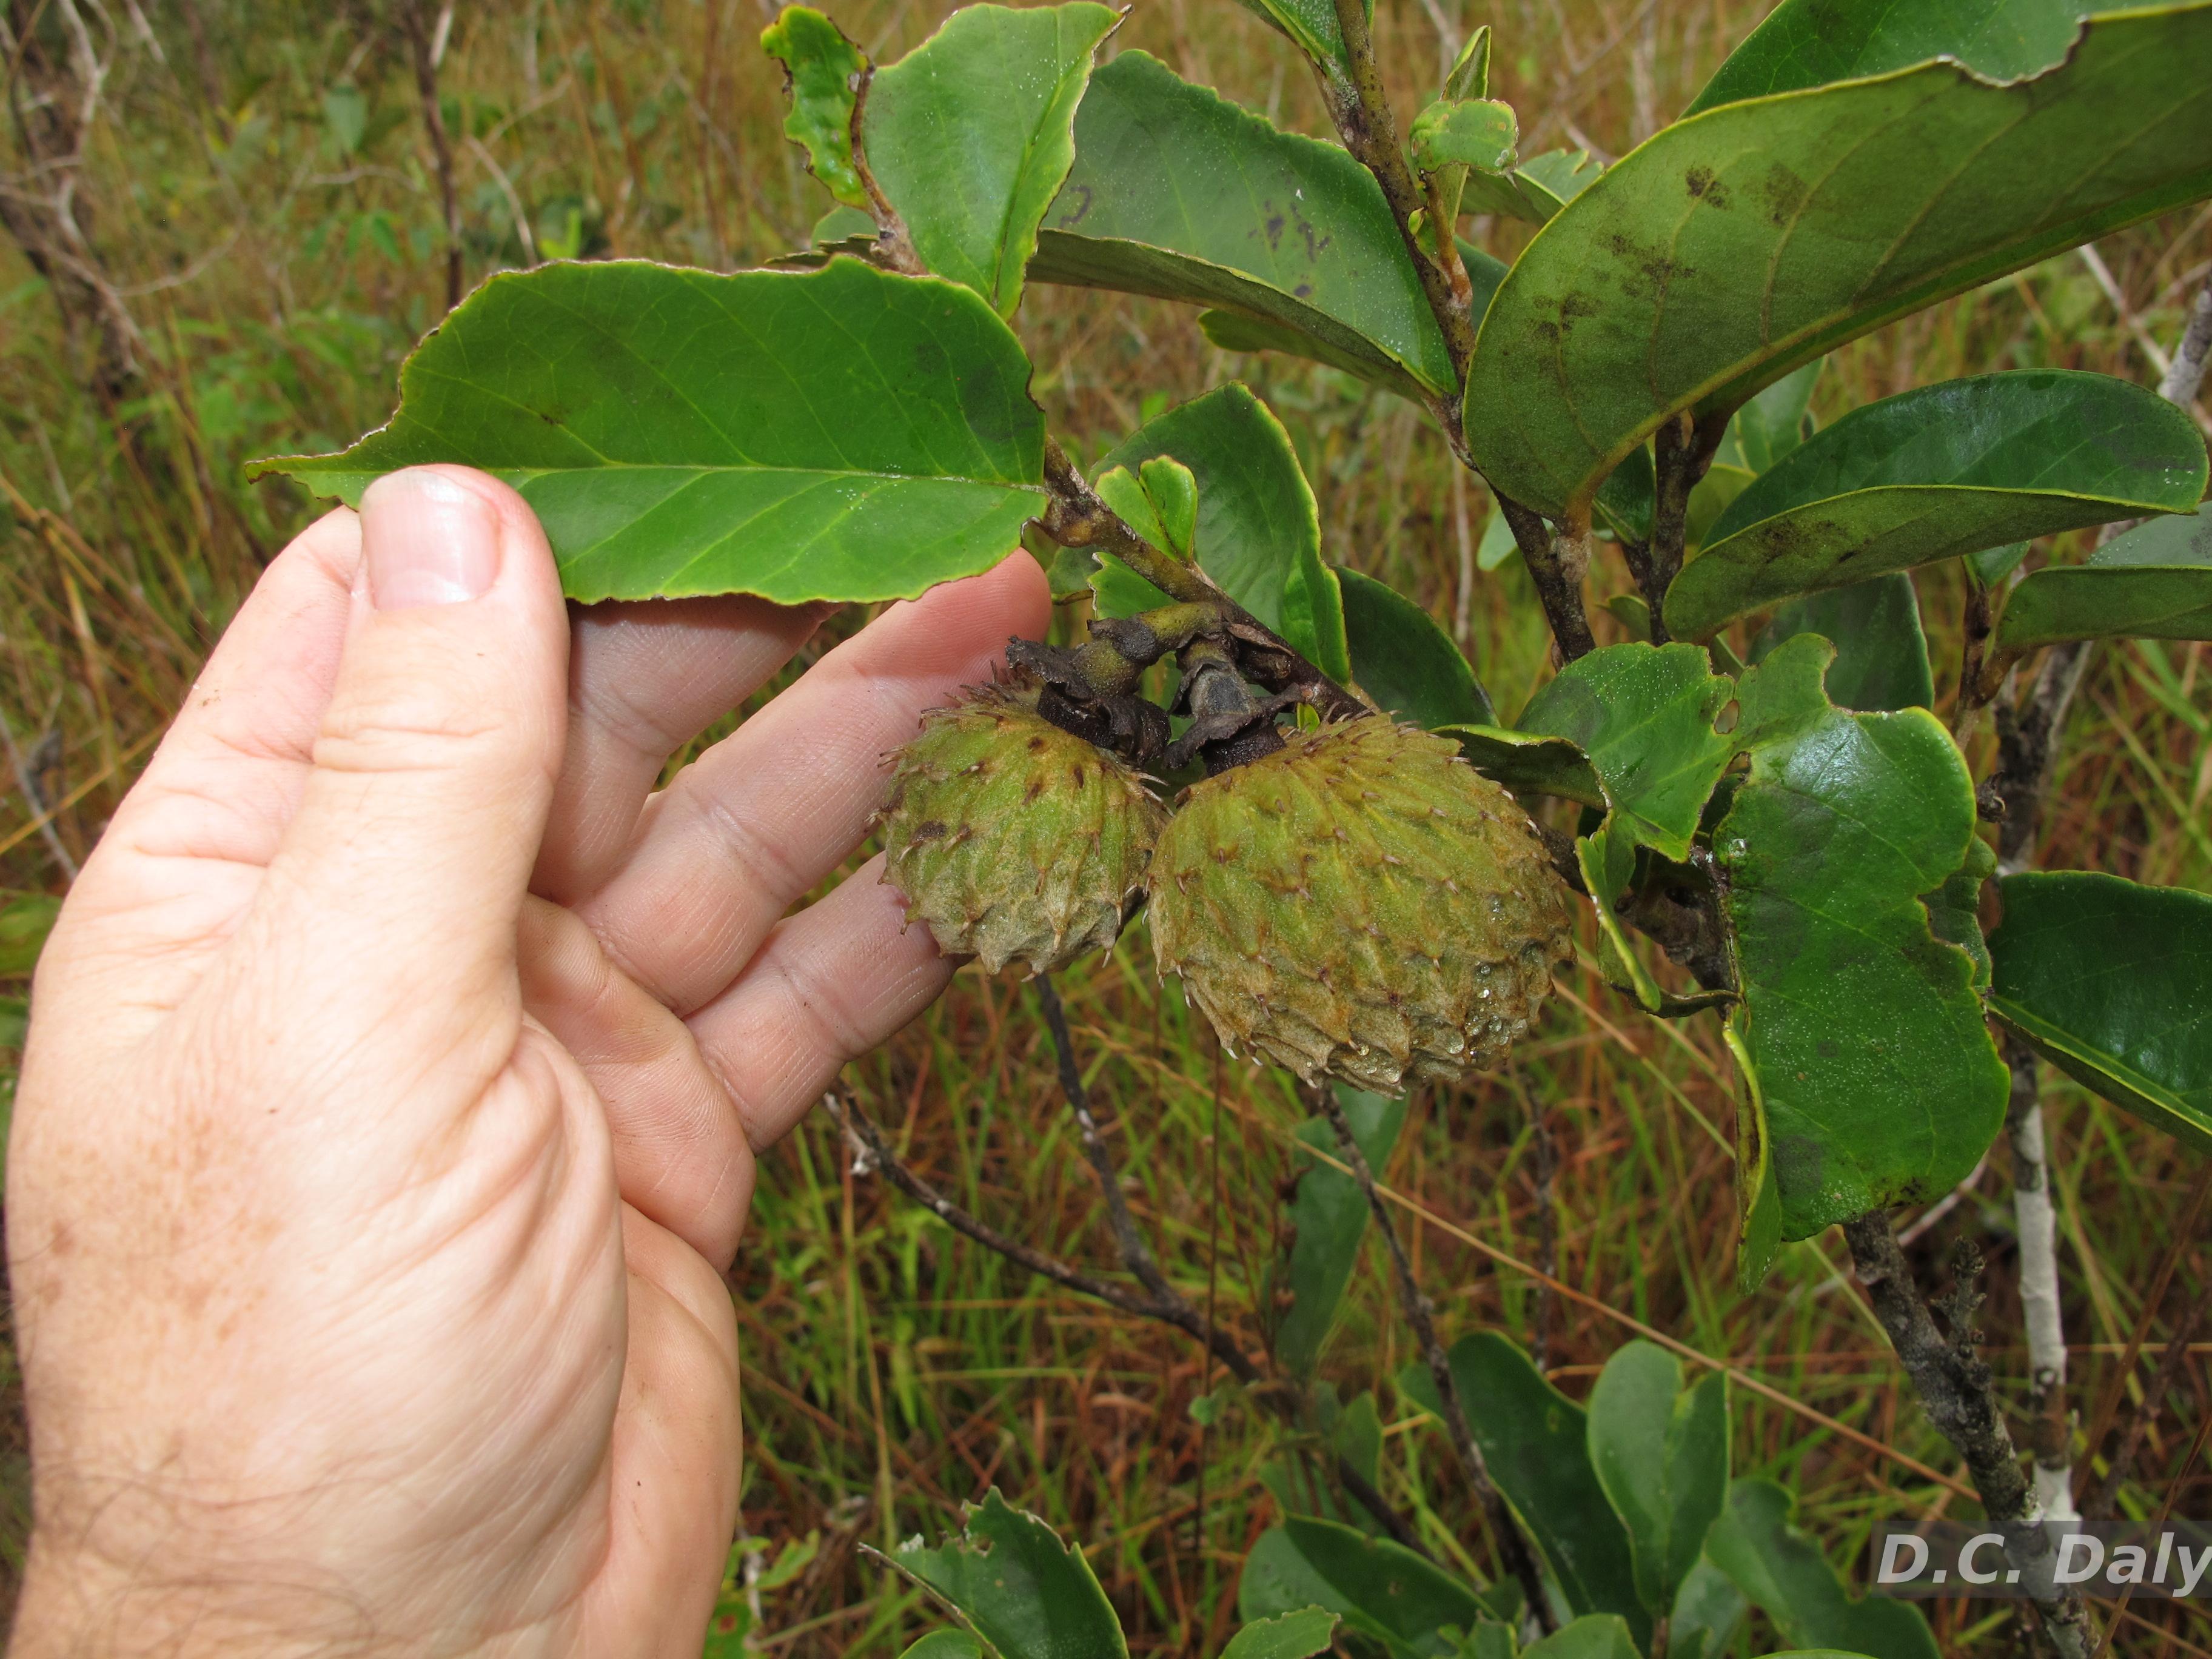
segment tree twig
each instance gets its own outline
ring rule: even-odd
[[[1092,490],[1055,441],[1047,438],[1044,479],[1050,500],[1047,513],[1035,522],[1059,544],[1107,553],[1175,599],[1217,605],[1226,618],[1226,632],[1240,671],[1273,693],[1296,690],[1328,718],[1352,718],[1371,712],[1367,704],[1341,686],[1221,590],[1195,562],[1179,560],[1143,539]]]
[[[1531,1548],[1491,1476],[1483,1454],[1474,1440],[1435,1321],[1433,1304],[1419,1285],[1392,1215],[1378,1191],[1373,1172],[1333,1089],[1325,1084],[1313,1091],[1338,1140],[1340,1152],[1365,1197],[1389,1255],[1402,1308],[1413,1328],[1439,1400],[1447,1433],[1464,1475],[1485,1512],[1502,1562],[1521,1586],[1528,1606],[1547,1633],[1557,1627]]]
[[[1941,1332],[1904,1259],[1887,1211],[1878,1210],[1843,1224],[1855,1270],[1930,1420],[1965,1459],[1990,1525],[2003,1535],[2008,1559],[2041,1616],[2044,1632],[2063,1659],[2085,1659],[2090,1647],[2083,1600],[2078,1589],[2055,1584],[2055,1547],[2043,1526],[1993,1389],[1990,1370],[1978,1354],[1972,1316],[1981,1300],[1974,1284],[1980,1269],[1979,1255],[1963,1242],[1954,1262],[1958,1282],[1944,1309],[1950,1334]]]
[[[461,302],[465,276],[458,191],[452,145],[443,117],[438,86],[438,40],[450,27],[451,6],[434,27],[425,15],[427,0],[407,0],[402,15],[426,133],[429,140],[440,190],[446,239],[446,310],[450,311]]]
[[[2012,1076],[2006,1127],[2011,1152],[2015,1219],[2020,1249],[2020,1291],[2028,1352],[2032,1424],[2027,1437],[2034,1459],[2034,1489],[2038,1504],[2048,1519],[2070,1519],[2076,1514],[2072,1495],[2072,1422],[2068,1405],[2067,1364],[2057,1261],[2056,1214],[2039,1096],[2039,1068],[2033,1052],[2008,1031],[2001,1046]]]
[[[1595,647],[1587,616],[1581,582],[1587,568],[1589,533],[1586,520],[1577,535],[1564,525],[1556,538],[1539,514],[1500,494],[1497,503],[1513,532],[1552,631],[1562,661],[1571,661]]]
[[[824,1105],[869,1169],[880,1170],[895,1186],[957,1231],[1038,1277],[1131,1315],[1170,1324],[1201,1344],[1265,1406],[1296,1427],[1296,1407],[1286,1392],[1267,1388],[1263,1369],[1231,1336],[1207,1322],[1196,1307],[1169,1285],[1139,1236],[1137,1243],[1158,1286],[1142,1296],[1012,1238],[969,1213],[903,1163],[868,1115],[833,1090],[824,1096]],[[1411,1522],[1340,1454],[1334,1472],[1345,1492],[1371,1514],[1396,1542],[1427,1557]],[[1127,1213],[1109,1164],[1093,1159],[1093,1168],[1109,1193],[1109,1207]]]

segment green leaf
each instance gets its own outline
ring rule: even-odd
[[[58,914],[62,900],[52,895],[33,892],[0,893],[0,978],[28,976],[32,972]]]
[[[1382,582],[1341,566],[1336,573],[1341,589],[1353,678],[1379,708],[1398,719],[1431,728],[1455,724],[1491,725],[1496,718],[1489,699],[1458,647],[1423,608]]]
[[[1494,508],[1486,523],[1477,551],[1476,561],[1478,568],[1486,573],[1496,569],[1519,553],[1518,543],[1504,513]]]
[[[1285,35],[1309,58],[1322,64],[1342,66],[1346,60],[1340,25],[1333,0],[1240,0],[1246,9]],[[1366,0],[1365,9],[1371,23],[1373,0]]]
[[[1462,100],[1437,100],[1416,114],[1408,130],[1408,149],[1414,169],[1425,173],[1455,166],[1486,173],[1500,173],[1513,166],[1518,139],[1517,117],[1510,105],[1486,98]]]
[[[1314,337],[1375,377],[1407,376],[1434,392],[1449,390],[1453,378],[1448,352],[1375,179],[1340,147],[1279,131],[1263,118],[1178,77],[1147,53],[1127,50],[1094,75],[1076,119],[1077,161],[1048,216],[1029,275],[1036,280],[1116,289],[1228,308]]]
[[[2063,641],[2117,636],[2191,640],[2212,639],[2212,502],[2191,514],[2152,520],[2096,550],[2083,565],[2048,567],[2026,576],[2009,593],[1997,623],[1993,640],[1996,652],[2006,655]]]
[[[1207,310],[1200,315],[1200,330],[1210,342],[1224,350],[1277,352],[1319,362],[1369,382],[1427,409],[1433,397],[1421,383],[1396,365],[1338,349],[1327,340],[1286,325],[1235,311]],[[1480,316],[1506,272],[1505,264],[1462,240],[1457,242],[1462,264],[1471,282],[1473,313]]]
[[[2022,541],[1999,547],[1986,549],[1967,556],[1962,562],[1971,579],[1984,588],[1995,588],[2024,562],[2031,550],[2032,543]]]
[[[1340,1615],[1317,1606],[1251,1623],[1240,1629],[1221,1652],[1220,1659],[1307,1659],[1329,1650]]]
[[[1100,461],[1098,471],[1139,467],[1159,456],[1170,455],[1191,473],[1196,494],[1194,541],[1199,565],[1230,595],[1336,680],[1349,676],[1341,599],[1334,574],[1321,559],[1318,510],[1286,431],[1266,405],[1241,383],[1231,383],[1176,407],[1149,422]],[[1120,608],[1135,591],[1122,583],[1111,600],[1101,587],[1103,615],[1136,614]]]
[[[1195,479],[1190,470],[1169,456],[1144,461],[1134,474],[1127,467],[1115,467],[1098,477],[1093,487],[1109,507],[1150,544],[1186,562],[1193,557],[1197,497]]]
[[[1462,212],[1486,213],[1521,219],[1540,226],[1547,223],[1599,178],[1605,168],[1584,149],[1543,152],[1504,174],[1470,173],[1460,203]]]
[[[1492,26],[1485,24],[1478,26],[1468,37],[1444,81],[1442,95],[1448,100],[1480,100],[1487,98],[1492,44]]]
[[[905,1650],[900,1659],[981,1659],[982,1650],[975,1638],[963,1631],[945,1629],[928,1633]]]
[[[1766,1479],[1741,1479],[1730,1487],[1728,1506],[1707,1537],[1707,1553],[1751,1601],[1766,1614],[1786,1641],[1801,1647],[1838,1649],[1875,1659],[1937,1659],[1938,1650],[1923,1616],[1912,1603],[1881,1597],[1853,1598],[1815,1543],[1790,1524],[1793,1499],[1780,1486]]]
[[[1968,953],[1934,938],[1922,900],[1966,863],[1977,820],[1972,780],[1948,733],[1924,709],[1859,714],[1834,709],[1821,686],[1834,647],[1817,635],[1798,635],[1739,682],[1737,741],[1752,766],[1714,836],[1744,999],[1737,1030],[1759,1091],[1780,1206],[1780,1237],[1792,1240],[1884,1206],[1936,1198],[1966,1176],[1993,1138],[2005,1109],[2008,1076],[1988,1035]]]
[[[854,161],[851,126],[859,79],[867,69],[866,58],[829,17],[810,7],[787,6],[761,35],[763,51],[783,64],[790,106],[782,128],[787,137],[806,149],[809,169],[836,200],[852,209],[866,210],[869,202]]]
[[[844,257],[816,271],[714,274],[635,261],[554,265],[493,276],[420,344],[401,369],[402,405],[392,422],[340,454],[255,462],[249,475],[284,472],[313,491],[354,503],[378,475],[425,462],[457,462],[484,469],[517,489],[544,524],[569,597],[583,601],[747,592],[781,603],[910,598],[935,584],[987,569],[1018,546],[1022,523],[1042,509],[1043,418],[1026,392],[1030,366],[1013,335],[978,297],[950,282],[894,276]]]
[[[1756,1290],[1773,1265],[1782,1242],[1782,1209],[1763,1091],[1747,1039],[1747,1015],[1741,1003],[1729,1011],[1723,1035],[1742,1085],[1735,1120],[1736,1225],[1736,1288],[1746,1296]]]
[[[1729,1413],[1725,1375],[1711,1372],[1692,1389],[1683,1389],[1681,1364],[1670,1352],[1638,1340],[1617,1351],[1607,1363],[1589,1399],[1588,1412],[1589,1454],[1597,1478],[1627,1531],[1638,1595],[1655,1620],[1672,1611],[1679,1590],[1701,1557],[1705,1533],[1725,1504],[1729,1482]]]
[[[1650,448],[1639,447],[1625,459],[1598,491],[1595,504],[1598,519],[1620,538],[1644,543],[1651,536],[1656,510],[1656,474]]]
[[[981,1505],[966,1505],[964,1536],[933,1551],[914,1542],[887,1558],[892,1565],[950,1604],[1006,1659],[1127,1659],[1127,1650],[1118,1620],[1083,1553],[1063,1544],[1048,1524],[1036,1516],[1010,1507],[994,1486]]]
[[[1586,754],[1571,740],[1484,725],[1459,725],[1437,728],[1459,743],[1462,754],[1476,769],[1518,795],[1540,794],[1570,799],[1601,811],[1607,805],[1603,787]]]
[[[1589,1615],[1578,1618],[1523,1650],[1522,1659],[1644,1659],[1644,1652],[1624,1620],[1612,1615]]]
[[[1705,638],[1729,619],[1768,604],[2005,543],[2151,512],[2192,510],[2204,491],[2205,445],[2189,416],[2147,389],[2112,377],[2067,371],[2017,371],[1928,386],[1856,410],[1803,444],[1738,494],[1668,592],[1665,610],[1669,629],[1686,637]]]
[[[2212,191],[2212,81],[2198,70],[2212,54],[2212,3],[2163,4],[2099,16],[2064,64],[2033,81],[1996,87],[1948,62],[1716,108],[1668,128],[1615,164],[1542,228],[1514,266],[1484,318],[1463,404],[1467,441],[1490,482],[1507,495],[1548,514],[1584,506],[1616,464],[1676,410],[1731,411],[1785,373],[1886,322]]]
[[[1938,888],[1922,896],[1934,937],[1964,949],[1973,963],[1973,985],[1978,993],[1988,989],[1993,964],[1979,923],[1980,900],[1984,884],[1996,872],[1996,856],[1989,844],[1978,837],[1969,846],[1966,862]]]
[[[1722,1659],[1747,1614],[1748,1604],[1732,1582],[1706,1557],[1701,1557],[1685,1579],[1676,1596],[1670,1622],[1667,1659]]]
[[[1768,470],[1805,441],[1811,433],[1810,400],[1826,360],[1823,357],[1802,366],[1758,392],[1733,415],[1715,455],[1715,465],[1736,467],[1755,476]]]
[[[1755,665],[1789,639],[1810,633],[1822,635],[1836,645],[1838,655],[1827,675],[1827,694],[1838,707],[1863,711],[1893,710],[1909,707],[1932,708],[1933,680],[1916,591],[1907,573],[1897,573],[1793,600],[1781,606],[1753,645],[1748,659]]]
[[[1370,1215],[1367,1200],[1354,1177],[1304,1153],[1295,1156],[1296,1192],[1287,1206],[1292,1243],[1279,1267],[1278,1291],[1288,1290],[1291,1300],[1273,1333],[1273,1350],[1279,1366],[1295,1376],[1311,1377],[1351,1277]],[[1404,1121],[1407,1103],[1337,1085],[1337,1096],[1364,1155],[1377,1170],[1386,1163]],[[1334,1130],[1326,1118],[1313,1118],[1299,1127],[1296,1138],[1304,1145],[1340,1157]]]
[[[1948,3],[1899,5],[1887,0],[1784,0],[1735,50],[1685,112],[1685,118],[1722,105],[1891,71],[1948,55],[1988,81],[2009,81],[2035,75],[2060,62],[2076,36],[2080,19],[2098,8],[2084,0],[1948,0]]]
[[[1425,1639],[1447,1625],[1469,1629],[1483,1616],[1483,1605],[1470,1588],[1413,1551],[1334,1522],[1294,1517],[1262,1534],[1246,1559],[1239,1590],[1239,1616],[1250,1622],[1317,1606],[1341,1616],[1346,1630],[1380,1642],[1395,1659],[1424,1659]]]
[[[2146,1121],[2205,1152],[2212,1152],[2212,896],[2188,890],[2144,886],[2104,874],[2070,872],[2011,875],[2000,881],[2004,919],[1990,938],[1992,1010],[2062,1071]]]
[[[1608,1503],[1589,1460],[1585,1413],[1543,1378],[1522,1351],[1497,1332],[1480,1332],[1455,1342],[1449,1355],[1455,1387],[1495,1483],[1529,1530],[1574,1614],[1616,1613],[1627,1620],[1640,1644],[1648,1644],[1650,1626],[1637,1594],[1627,1533]],[[1426,1367],[1416,1361],[1401,1373],[1400,1389],[1432,1414],[1442,1408]]]
[[[1531,700],[1518,725],[1522,732],[1569,738],[1589,757],[1613,811],[1634,842],[1678,861],[1686,859],[1705,802],[1735,750],[1733,739],[1715,731],[1714,721],[1734,692],[1732,681],[1712,673],[1706,653],[1697,646],[1627,644],[1602,647],[1571,662]]]
[[[1113,8],[1088,0],[1020,10],[976,3],[955,11],[933,36],[897,63],[877,71],[862,118],[866,155],[880,186],[908,228],[917,252],[931,270],[972,288],[1007,319],[1017,309],[1040,224],[1075,159],[1074,121],[1091,74],[1093,52],[1120,20]]]

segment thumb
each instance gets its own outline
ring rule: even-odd
[[[550,551],[532,513],[514,490],[477,471],[446,465],[395,472],[370,484],[361,506],[362,556],[349,628],[301,804],[272,864],[254,922],[291,981],[288,995],[303,993],[365,1040],[398,1041],[427,1059],[473,1041],[512,1042],[511,1022],[485,1018],[518,1002],[514,962],[517,920],[545,822],[565,736],[568,621]]]

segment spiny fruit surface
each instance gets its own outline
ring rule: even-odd
[[[1032,974],[1054,970],[1083,954],[1109,950],[1142,895],[1145,872],[1165,813],[1133,772],[1115,758],[1038,715],[1034,690],[993,684],[958,704],[926,714],[921,732],[901,751],[884,817],[887,881],[908,899],[908,921],[922,921],[946,954],[975,956],[993,973],[1018,960]]]
[[[1468,766],[1448,739],[1370,716],[1290,737],[1283,750],[1192,786],[1159,840],[1149,872],[1151,923],[1160,971],[1178,975],[1225,1044],[1287,1066],[1310,1083],[1326,1074],[1368,1090],[1393,1093],[1418,1079],[1449,1080],[1495,1066],[1529,1026],[1558,964],[1572,957],[1570,902],[1526,816],[1505,791]]]

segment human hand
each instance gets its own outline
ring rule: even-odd
[[[697,1653],[735,1516],[738,1440],[735,1322],[725,1283],[763,1149],[789,1129],[848,1058],[877,1044],[937,996],[951,970],[870,863],[812,908],[785,916],[858,842],[886,782],[879,759],[957,685],[982,679],[1009,633],[1042,633],[1048,597],[1027,558],[894,608],[648,799],[668,756],[766,680],[820,617],[746,599],[599,606],[569,623],[541,532],[519,496],[482,475],[442,466],[395,475],[306,532],[264,574],[76,885],[40,963],[8,1166],[8,1242],[32,1432],[35,1522],[15,1652]]]

